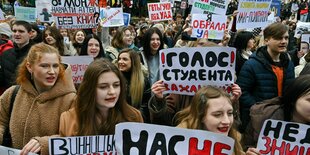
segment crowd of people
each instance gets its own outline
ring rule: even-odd
[[[21,154],[26,154],[30,152],[48,154],[48,138],[60,136],[72,136],[105,135],[115,134],[115,125],[121,122],[137,122],[171,126],[192,129],[205,130],[229,136],[235,140],[234,155],[260,155],[259,151],[255,148],[259,133],[265,120],[270,118],[310,125],[310,74],[310,64],[309,43],[300,42],[300,38],[295,38],[293,33],[296,27],[296,21],[285,18],[269,25],[257,34],[257,30],[236,30],[236,17],[238,11],[232,10],[228,20],[233,23],[231,29],[227,28],[222,40],[210,40],[203,38],[191,38],[190,14],[184,18],[179,14],[176,19],[168,22],[153,22],[144,18],[127,26],[106,28],[98,27],[98,31],[58,29],[54,24],[47,25],[43,31],[37,28],[39,23],[29,23],[25,21],[11,19],[0,23],[0,95],[0,144],[4,143],[5,130],[9,129],[12,141],[9,147],[17,148],[22,150]],[[211,86],[201,88],[194,96],[174,94],[163,94],[166,89],[164,82],[159,75],[159,50],[176,47],[213,47],[236,47],[236,82],[232,84],[232,93],[229,94],[219,88]],[[94,59],[85,72],[82,83],[78,85],[74,84],[71,77],[71,66],[62,62],[62,56],[79,56],[88,55]],[[301,16],[300,21],[306,18]]]

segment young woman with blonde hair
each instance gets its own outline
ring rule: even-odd
[[[212,86],[208,86],[202,88],[197,92],[193,98],[191,103],[188,107],[181,111],[176,114],[176,119],[179,124],[177,127],[192,129],[206,130],[212,132],[223,134],[232,138],[235,140],[234,155],[240,155],[244,154],[241,144],[238,142],[241,140],[241,136],[235,128],[234,125],[234,111],[233,107],[232,102],[229,95],[221,89]]]
[[[138,109],[139,109],[143,116],[144,120],[144,122],[150,122],[149,119],[149,113],[147,104],[150,97],[151,97],[151,93],[150,86],[148,82],[147,70],[145,68],[144,72],[142,67],[139,54],[132,49],[127,48],[122,50],[121,50],[118,57],[118,67],[125,77],[127,81],[127,91],[128,89],[127,98],[127,102],[131,105]]]
[[[79,88],[75,103],[75,107],[65,112],[61,115],[59,132],[61,136],[74,136],[97,135],[105,135],[114,134],[115,130],[115,125],[121,122],[143,122],[143,119],[139,111],[126,103],[126,91],[125,80],[116,66],[107,60],[101,59],[95,59],[88,67],[86,71],[82,82]]]
[[[0,142],[2,145],[4,130],[9,127],[12,139],[12,148],[22,149],[21,154],[28,154],[29,152],[38,153],[40,152],[43,155],[48,154],[48,139],[54,135],[58,135],[59,131],[59,122],[61,113],[70,109],[72,102],[76,95],[74,86],[71,75],[71,70],[69,66],[67,67],[61,63],[61,58],[57,50],[51,46],[43,43],[39,43],[32,46],[28,54],[19,67],[18,71],[17,82],[20,86],[17,93],[13,104],[10,103],[15,86],[9,87],[0,98]],[[9,111],[10,106],[13,106],[11,114]]]
[[[111,42],[111,46],[109,46],[104,49],[106,53],[107,58],[112,61],[117,59],[120,51],[121,50],[125,48],[129,48],[134,50],[135,51],[139,51],[139,50],[134,44],[133,35],[129,28],[127,27],[122,27],[118,28]]]

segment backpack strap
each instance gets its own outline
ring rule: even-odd
[[[14,103],[16,96],[17,93],[20,87],[20,85],[16,85],[13,91],[13,93],[11,97],[10,104],[9,119],[11,116],[11,115]]]

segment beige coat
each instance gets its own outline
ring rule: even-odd
[[[64,137],[77,136],[78,132],[78,122],[76,112],[74,108],[71,109],[61,114],[60,122],[59,131],[60,136]],[[140,111],[130,106],[132,113],[132,118],[136,118],[134,120],[135,122],[139,122],[143,123],[143,119],[141,114]],[[125,120],[121,121],[124,122],[125,122]]]
[[[76,95],[76,91],[72,80],[71,73],[71,68],[68,66],[65,72],[64,80],[60,79],[57,80],[55,85],[49,90],[40,94],[37,91],[31,82],[28,80],[21,84],[21,86],[16,96],[10,120],[8,116],[10,100],[15,86],[10,87],[0,98],[0,143],[2,143],[3,134],[6,127],[10,124],[10,132],[12,136],[12,147],[14,148],[21,149],[33,138],[38,140],[41,146],[41,151],[40,151],[42,155],[48,154],[48,139],[51,136],[58,136],[59,128],[59,122],[61,113],[70,109],[72,102]]]

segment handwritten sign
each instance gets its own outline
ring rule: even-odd
[[[83,79],[84,74],[88,66],[93,60],[93,58],[89,56],[65,56],[61,58],[64,63],[70,64],[72,71],[72,78],[74,83],[81,83]]]
[[[148,3],[148,7],[149,19],[151,19],[153,21],[159,21],[172,20],[172,16],[171,3],[169,2],[165,2],[167,3]]]
[[[97,27],[97,23],[99,19],[99,8],[97,2],[93,0],[53,0],[52,3],[52,14],[55,18],[56,22],[56,26],[60,29],[60,28],[71,29],[84,29],[95,28]]]
[[[0,154],[3,155],[19,155],[21,151],[21,150],[16,149],[3,146],[0,145]],[[28,155],[36,155],[38,154],[32,153],[28,153]]]
[[[255,28],[258,27],[266,27],[264,26],[268,25],[268,14],[272,0],[259,0],[255,1],[251,0],[241,0],[239,1],[238,10],[239,12],[237,16],[237,21],[236,25],[237,29]]]
[[[124,25],[124,21],[123,12],[122,8],[108,8],[110,9],[104,8],[100,8],[100,25],[103,27],[115,27]]]
[[[197,48],[175,48],[165,49],[160,51],[160,76],[163,80],[165,84],[167,91],[164,93],[173,93],[178,94],[193,95],[203,86],[212,85],[217,86],[224,89],[229,93],[231,92],[231,85],[234,81],[235,67],[235,48],[227,47],[199,47]]]
[[[224,35],[224,31],[226,28],[226,19],[227,17],[223,15],[219,15],[211,14],[207,15],[201,14],[192,14],[192,20],[191,24],[192,28],[192,34],[191,36],[196,38],[200,38],[213,39],[220,40],[222,39]]]
[[[26,7],[16,6],[14,7],[15,11],[15,16],[17,20],[23,20],[29,22],[35,22],[36,20],[36,9],[31,7]]]
[[[115,136],[116,142],[115,144],[118,152],[124,155],[139,155],[160,154],[164,155],[171,154],[178,155],[189,155],[200,154],[221,155],[219,154],[232,155],[234,146],[234,141],[232,138],[219,134],[206,131],[198,130],[192,130],[173,127],[164,126],[147,124],[141,123],[120,123],[116,125],[116,132]]]
[[[226,0],[192,0],[194,1],[189,3],[192,3],[192,7],[191,14],[207,14],[212,13],[221,15],[225,15],[228,3],[228,1]]]
[[[266,155],[283,155],[288,154],[297,155],[309,155],[310,153],[310,126],[308,125],[298,123],[281,121],[275,120],[270,120],[270,119],[265,121],[262,129],[259,136],[258,143],[257,147],[260,153]]]
[[[36,5],[37,18],[40,19],[41,22],[51,22],[55,19],[54,18],[52,15],[52,11],[51,13],[52,8],[52,4],[51,2],[53,1],[49,0],[41,0],[39,1],[35,1]]]
[[[49,154],[54,155],[68,154],[79,155],[89,154],[100,155],[117,155],[115,148],[115,144],[114,135],[100,135],[96,136],[89,136],[69,137],[60,137],[50,138],[49,141]]]

